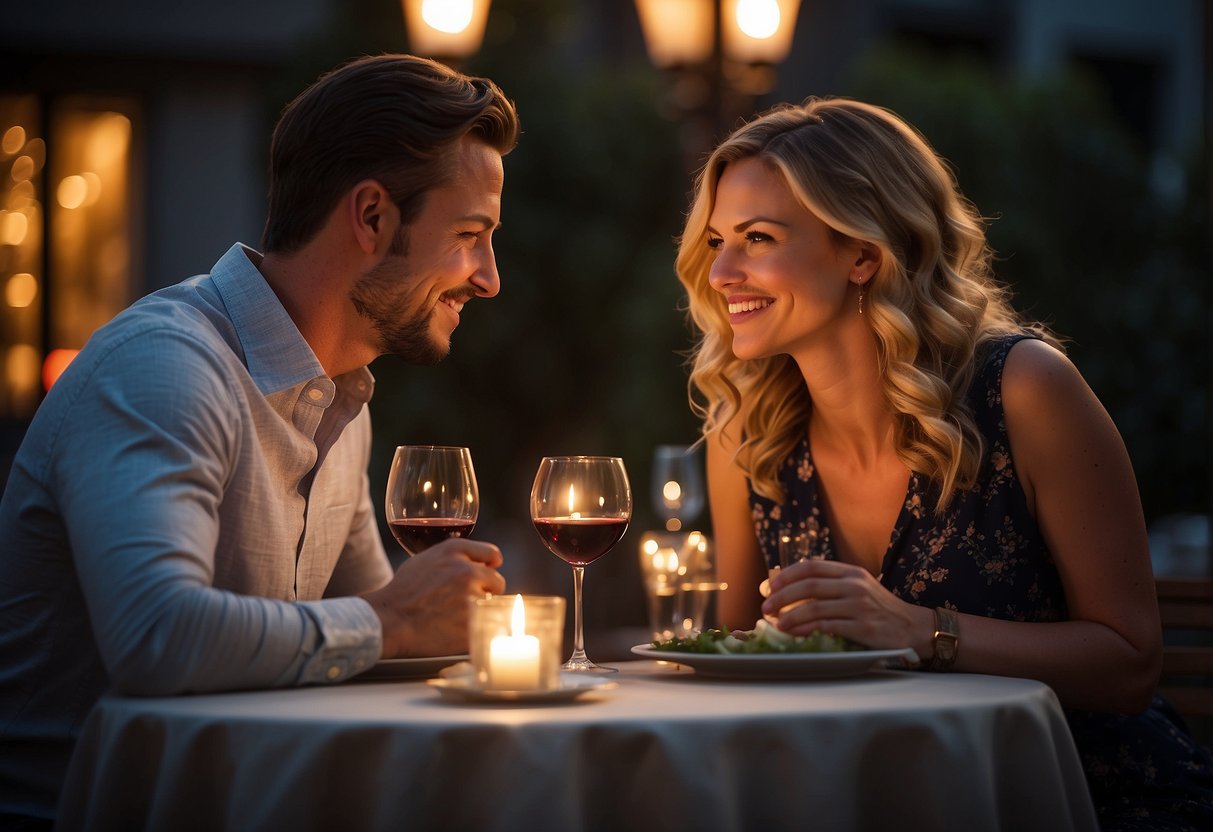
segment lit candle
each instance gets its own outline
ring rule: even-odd
[[[525,609],[521,595],[516,595],[511,622],[511,635],[501,635],[493,637],[490,643],[488,677],[488,688],[501,690],[532,690],[540,688],[540,647],[538,637],[525,634]]]

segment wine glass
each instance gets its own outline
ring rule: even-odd
[[[631,491],[623,460],[617,457],[591,456],[543,457],[531,491],[530,514],[537,532],[549,550],[572,565],[574,578],[574,650],[562,669],[577,672],[608,673],[616,670],[595,665],[585,654],[583,638],[582,595],[584,567],[611,549],[626,531],[632,512]]]
[[[666,518],[666,529],[671,532],[678,531],[687,523],[695,519],[702,510],[705,499],[704,479],[698,446],[672,445],[660,445],[655,449],[653,461],[652,484],[653,505],[658,513]]]
[[[465,447],[426,445],[404,445],[396,448],[388,479],[385,500],[386,517],[392,533],[406,553],[413,555],[450,537],[468,537],[475,528],[479,506],[478,489],[469,449]]]
[[[780,532],[777,540],[780,568],[786,568],[795,563],[805,560],[819,560],[824,559],[824,553],[821,548],[817,528],[799,528],[791,526],[785,526]]]

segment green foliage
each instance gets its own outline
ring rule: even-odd
[[[1098,86],[1075,72],[1029,84],[1003,80],[981,65],[890,47],[874,52],[858,71],[849,94],[891,108],[917,127],[951,164],[963,191],[991,221],[989,236],[996,253],[998,277],[1014,289],[1018,308],[1048,324],[1068,340],[1069,352],[1118,425],[1133,458],[1148,518],[1179,511],[1208,512],[1209,363],[1208,194],[1201,186],[1209,172],[1188,164],[1186,193],[1176,200],[1152,186],[1152,168],[1123,125],[1116,121]]]

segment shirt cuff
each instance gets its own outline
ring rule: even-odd
[[[301,671],[299,679],[300,684],[323,684],[340,682],[369,668],[377,662],[382,652],[382,631],[379,619],[369,604],[361,598],[350,597],[304,602],[297,604],[316,624],[317,640]]]

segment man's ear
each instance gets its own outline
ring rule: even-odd
[[[356,183],[348,193],[346,201],[351,230],[360,248],[367,254],[381,254],[388,249],[395,234],[398,221],[398,210],[383,185],[376,180],[369,179]]]

